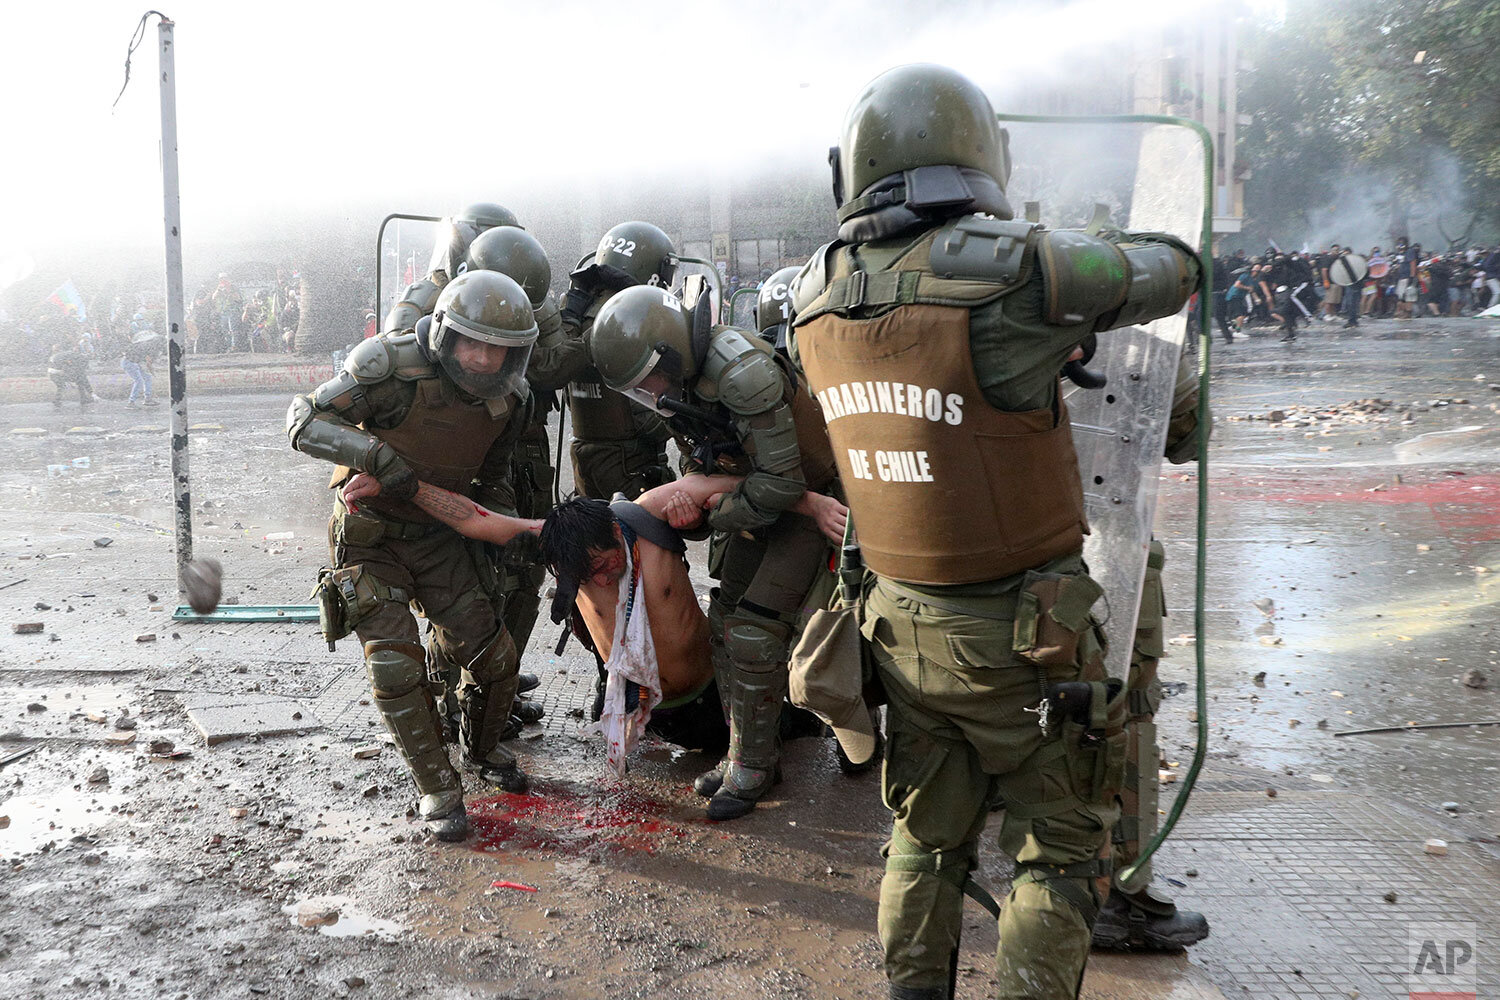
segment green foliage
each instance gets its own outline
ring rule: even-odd
[[[1500,60],[1492,50],[1500,34],[1500,4],[1489,0],[1292,0],[1282,23],[1253,26],[1244,45],[1256,67],[1240,103],[1256,120],[1242,135],[1255,174],[1247,186],[1247,228],[1305,230],[1308,212],[1334,198],[1339,181],[1352,175],[1370,179],[1368,190],[1382,192],[1392,233],[1404,232],[1409,217],[1425,217],[1457,237],[1471,218],[1496,219],[1496,202],[1485,193],[1500,177]]]

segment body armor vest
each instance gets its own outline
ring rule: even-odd
[[[955,298],[993,299],[1001,288],[990,282],[943,280],[943,285],[979,285],[977,289],[944,288],[945,305],[925,301],[915,277],[889,283],[902,304],[874,318],[850,319],[847,307],[827,306],[796,328],[799,356],[828,423],[828,431],[867,567],[881,576],[916,584],[951,585],[1002,579],[1081,548],[1086,526],[1081,482],[1066,409],[1058,393],[1055,409],[1015,412],[998,410],[985,401],[974,370],[969,339],[969,307],[952,303]],[[893,266],[901,272],[925,269],[926,254],[910,255]]]
[[[643,437],[641,419],[636,413],[637,408],[624,396],[605,385],[596,369],[591,365],[566,387],[568,406],[573,440],[585,442],[601,442],[633,440]],[[597,313],[612,293],[607,292],[596,297],[585,311],[579,335],[584,336],[591,327]]]
[[[492,417],[485,404],[464,402],[455,389],[439,377],[418,381],[416,394],[401,423],[391,429],[360,426],[392,447],[421,481],[466,496],[474,495],[473,483],[495,441],[502,436],[515,412],[514,406],[498,417]],[[376,496],[360,502],[381,515],[409,522],[433,523],[437,520],[412,502]],[[340,486],[351,476],[351,470],[341,465],[335,472],[330,488]]]

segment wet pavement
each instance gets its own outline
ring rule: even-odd
[[[548,717],[517,744],[537,787],[524,797],[469,787],[474,833],[463,847],[436,846],[410,818],[414,796],[369,704],[354,644],[329,653],[310,624],[175,624],[164,412],[101,404],[89,415],[0,400],[0,607],[10,623],[42,622],[39,635],[0,630],[0,757],[35,748],[0,772],[0,993],[13,997],[126,996],[856,997],[885,995],[873,927],[885,820],[875,776],[840,777],[826,740],[789,743],[787,780],[746,820],[709,825],[687,783],[711,761],[659,745],[645,750],[626,779],[604,778],[598,741],[579,732],[594,673],[575,645],[553,657],[554,628],[540,626],[524,666],[541,672]],[[1262,336],[1215,348],[1208,592],[1209,760],[1178,833],[1159,855],[1158,883],[1210,918],[1214,934],[1184,955],[1098,955],[1084,987],[1088,997],[1402,996],[1410,924],[1433,920],[1477,922],[1480,996],[1500,988],[1493,931],[1500,917],[1500,726],[1414,731],[1410,725],[1499,721],[1500,470],[1496,461],[1500,326],[1470,319],[1370,324],[1356,336],[1318,328],[1290,346]],[[324,554],[325,470],[288,450],[281,429],[285,399],[271,394],[194,398],[192,420],[222,426],[192,438],[196,549],[224,562],[227,597],[243,604],[302,604]],[[306,730],[206,746],[184,705],[208,695],[293,702]],[[1167,763],[1184,772],[1193,752],[1191,614],[1181,610],[1168,619],[1167,698],[1159,719]],[[1169,604],[1190,606],[1195,474],[1191,468],[1164,468],[1158,533],[1167,546]],[[970,907],[958,995],[989,996],[995,929]],[[988,855],[984,880],[1003,887],[1006,871]],[[1390,726],[1407,731],[1340,737],[1341,731]],[[1423,853],[1427,838],[1446,840],[1446,856]]]

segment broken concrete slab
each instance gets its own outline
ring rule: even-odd
[[[312,712],[297,701],[274,695],[248,693],[244,694],[200,694],[184,698],[184,705],[190,719],[211,746],[236,738],[254,735],[268,736],[323,728],[322,723]]]

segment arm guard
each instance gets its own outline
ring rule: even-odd
[[[302,395],[294,397],[287,414],[287,430],[292,446],[303,453],[373,475],[382,485],[382,494],[398,499],[408,499],[416,493],[417,481],[410,468],[391,447],[369,432],[349,423],[337,412],[319,412],[316,399],[336,378],[310,396]]]
[[[736,432],[753,464],[753,471],[709,513],[708,522],[715,530],[731,531],[759,527],[772,523],[801,497],[805,487],[786,377],[770,353],[735,328],[720,328],[713,334],[695,392],[714,398],[734,415]]]
[[[1042,232],[1037,242],[1038,260],[1044,286],[1046,322],[1067,327],[1086,323],[1096,331],[1142,323],[1178,312],[1201,283],[1202,269],[1196,253],[1175,237],[1155,233],[1122,234],[1119,242],[1072,229]]]
[[[726,495],[707,517],[709,525],[718,531],[734,531],[758,528],[773,523],[780,515],[798,502],[806,488],[790,405],[782,403],[770,411],[736,421],[736,428],[754,465],[753,469],[735,489]]]

